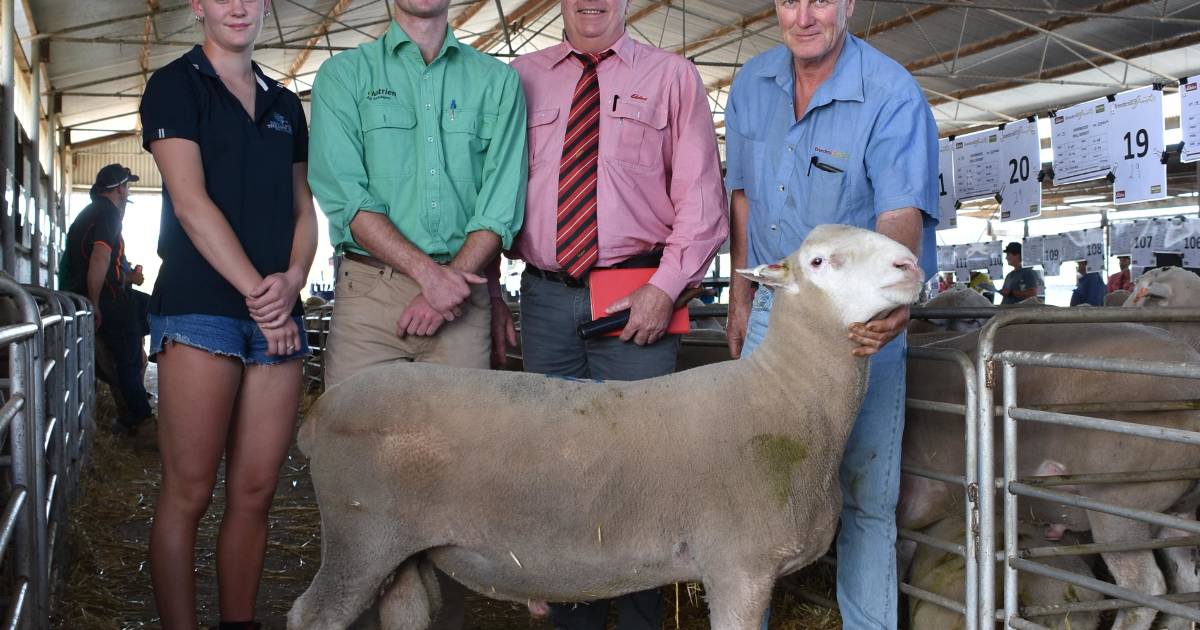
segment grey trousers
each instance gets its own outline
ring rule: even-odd
[[[528,274],[523,275],[521,285],[521,344],[525,371],[574,378],[604,380],[637,380],[665,375],[674,372],[680,340],[678,335],[669,335],[648,346],[638,346],[615,337],[599,337],[584,341],[577,336],[576,326],[591,319],[589,291],[585,288],[575,288]],[[608,600],[577,604],[551,604],[551,620],[556,630],[604,630],[611,600],[618,610],[618,630],[660,630],[662,623],[662,601],[658,590],[649,590]]]

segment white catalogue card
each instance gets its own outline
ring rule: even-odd
[[[1110,145],[1115,179],[1113,185],[1113,200],[1116,205],[1166,198],[1166,165],[1162,163],[1164,144],[1162,91],[1153,85],[1117,94],[1112,104],[1114,111],[1110,128]]]
[[[1041,168],[1041,149],[1036,118],[1030,120],[1021,120],[1008,123],[1000,131],[1000,160],[1001,180],[999,192],[1001,203],[1001,222],[1023,220],[1040,215],[1042,200],[1041,183],[1038,178]]]

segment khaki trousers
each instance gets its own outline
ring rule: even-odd
[[[407,306],[420,292],[420,286],[409,277],[392,269],[380,269],[344,258],[340,262],[335,288],[335,301],[325,353],[325,387],[332,387],[365,370],[397,361],[437,363],[459,367],[486,369],[490,368],[491,324],[490,299],[486,285],[471,285],[471,295],[461,308],[461,315],[453,321],[444,323],[432,337],[407,336],[401,339],[396,333],[396,323]],[[432,630],[459,630],[463,627],[465,588],[438,571],[442,602],[442,608],[431,626]],[[378,628],[378,612],[376,603],[351,626],[357,630]]]
[[[420,287],[412,278],[392,269],[380,269],[344,258],[340,262],[335,289],[335,300],[325,358],[325,385],[331,387],[367,369],[397,361],[424,362],[471,368],[488,369],[490,365],[491,321],[490,301],[486,285],[471,285],[471,295],[461,308],[461,315],[453,321],[444,323],[432,337],[407,336],[401,339],[396,333],[396,324],[405,308],[420,292]]]

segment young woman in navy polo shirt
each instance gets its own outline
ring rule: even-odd
[[[307,179],[307,128],[299,99],[252,63],[253,47],[271,0],[192,0],[191,8],[203,31],[204,43],[156,72],[147,85],[141,108],[145,147],[153,154],[164,180],[162,222],[159,249],[163,262],[151,303],[151,351],[158,363],[160,397],[158,438],[163,467],[163,478],[150,539],[151,573],[162,626],[170,630],[197,628],[194,575],[196,529],[212,495],[222,454],[226,459],[226,502],[217,549],[221,628],[255,628],[254,609],[266,544],[267,514],[293,431],[302,386],[301,359],[307,350],[298,299],[316,250],[316,221]]]

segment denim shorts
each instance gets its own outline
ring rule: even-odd
[[[256,323],[250,320],[203,314],[159,315],[150,314],[150,323],[151,357],[162,351],[166,342],[180,343],[203,350],[215,355],[238,358],[246,365],[266,365],[279,363],[306,356],[309,350],[301,316],[293,316],[292,319],[300,332],[300,346],[290,355],[267,355],[267,341]]]

